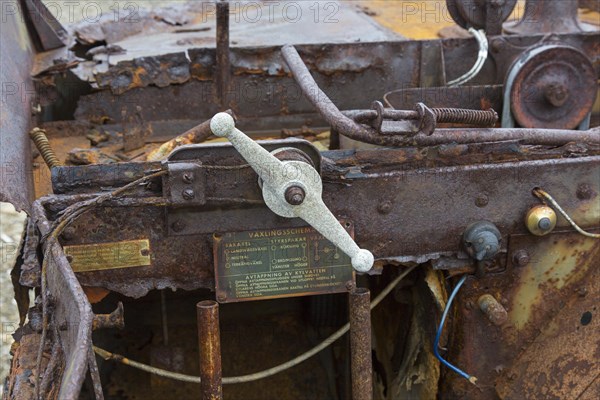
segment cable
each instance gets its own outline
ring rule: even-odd
[[[476,62],[470,70],[462,76],[454,80],[447,83],[448,86],[453,87],[459,86],[469,81],[475,77],[480,72],[488,57],[488,41],[483,30],[477,30],[471,27],[468,31],[474,36],[477,41],[479,46],[479,50]]]
[[[277,366],[258,372],[246,375],[231,377],[225,377],[221,380],[223,384],[229,384],[242,383],[254,381],[269,377],[299,364],[323,350],[348,332],[351,324],[347,323],[331,335],[318,345],[293,359]],[[120,355],[112,353],[98,347],[94,346],[94,351],[101,357],[106,360],[114,360],[138,369],[164,377],[187,382],[200,383],[200,377],[176,373],[130,360]],[[370,303],[370,310],[373,310],[397,285],[397,284],[416,268],[416,265],[407,269],[386,286],[386,288]]]
[[[467,275],[463,275],[453,290],[447,302],[441,318],[434,342],[434,355],[441,363],[455,372],[466,379],[473,384],[476,384],[477,378],[468,374],[450,363],[440,356],[439,351],[439,343],[447,315],[452,305],[453,301],[455,297],[466,280]]]
[[[549,202],[572,226],[576,231],[583,235],[587,237],[594,238],[600,238],[600,234],[591,233],[586,231],[579,227],[567,213],[560,206],[554,199],[552,196],[540,188],[536,188],[533,190],[533,194],[543,201],[545,200]]]

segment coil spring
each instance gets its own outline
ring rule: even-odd
[[[51,147],[46,135],[45,131],[39,128],[35,128],[30,132],[30,136],[48,167],[48,168],[52,169],[53,167],[60,166],[61,164]]]
[[[493,110],[484,111],[478,110],[461,109],[453,108],[434,108],[432,110],[436,118],[436,122],[441,123],[454,123],[488,127],[494,127],[498,120],[498,114]]]

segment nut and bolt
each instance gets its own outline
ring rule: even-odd
[[[495,298],[495,297],[489,294],[485,294],[478,298],[478,304],[481,310],[488,318],[494,325],[499,326],[503,325],[508,319],[508,315],[506,310]]]
[[[285,190],[285,198],[287,202],[291,205],[295,205],[295,206],[299,205],[303,203],[305,198],[305,192],[301,187],[297,186],[292,186]]]
[[[186,189],[182,191],[182,195],[185,200],[191,200],[195,198],[195,194],[193,190],[191,189]]]
[[[513,263],[519,267],[523,267],[530,263],[530,257],[527,251],[522,249],[515,252],[513,256]]]
[[[539,220],[538,225],[539,228],[544,231],[549,230],[552,226],[552,222],[549,217],[544,217]]]

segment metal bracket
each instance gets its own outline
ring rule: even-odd
[[[206,204],[206,197],[205,193],[206,181],[205,171],[199,163],[179,162],[168,162],[166,166],[169,173],[163,179],[163,186],[165,194],[171,206],[179,207],[192,206],[201,206]]]

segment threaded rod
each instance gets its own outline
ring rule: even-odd
[[[46,135],[45,131],[41,129],[36,127],[30,132],[30,136],[36,146],[47,166],[51,169],[54,167],[60,166],[61,164],[51,147]]]

